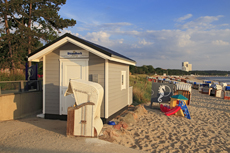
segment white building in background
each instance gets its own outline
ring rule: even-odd
[[[187,71],[188,73],[188,71],[192,71],[192,64],[189,64],[189,62],[182,62],[182,69],[183,71]]]

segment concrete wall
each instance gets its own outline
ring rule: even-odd
[[[8,94],[0,95],[0,121],[17,119],[25,117],[25,116],[41,112],[42,108],[42,91],[36,91],[32,92],[26,92],[22,93]]]

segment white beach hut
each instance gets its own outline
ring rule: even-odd
[[[67,119],[67,108],[74,103],[74,99],[70,96],[64,97],[64,94],[68,86],[69,79],[74,78],[79,78],[83,80],[92,81],[100,84],[104,90],[104,96],[102,102],[100,115],[104,122],[106,122],[114,116],[128,107],[128,105],[132,103],[132,88],[129,87],[129,65],[135,65],[135,61],[116,52],[102,46],[93,43],[70,34],[66,33],[52,42],[47,44],[28,56],[28,61],[38,62],[43,61],[43,113],[45,118],[52,119]]]

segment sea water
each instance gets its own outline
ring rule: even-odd
[[[197,77],[197,79],[206,80],[211,80],[215,81],[222,82],[230,83],[230,77]]]

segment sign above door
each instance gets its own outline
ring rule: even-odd
[[[89,57],[89,52],[85,50],[61,50],[60,53],[60,58],[78,58],[85,57]]]

